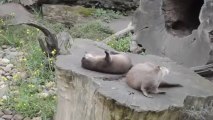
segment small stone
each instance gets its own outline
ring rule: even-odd
[[[7,64],[11,61],[5,58],[4,57],[1,61],[3,62],[1,63]]]
[[[14,115],[13,119],[16,120],[21,120],[25,117],[21,116],[23,115],[18,114]]]
[[[7,109],[3,110],[3,113],[6,115],[11,115],[12,113],[12,111]],[[3,95],[3,97],[4,97],[4,96]]]
[[[28,117],[27,117],[22,120],[32,120]]]
[[[2,45],[2,49],[7,49],[7,45]]]
[[[13,64],[9,64],[5,67],[13,68],[15,66]]]
[[[10,80],[13,78],[10,76],[6,76],[7,79]]]
[[[0,117],[4,115],[4,114],[0,109]]]
[[[12,70],[10,67],[3,67],[3,70],[6,72],[8,72]]]
[[[35,117],[31,120],[42,120],[41,117]]]
[[[0,70],[0,76],[4,74],[5,72],[2,70]]]
[[[21,79],[25,79],[29,77],[30,76],[26,73],[28,72],[21,72],[20,75]]]
[[[13,115],[3,115],[2,118],[4,118],[6,120],[11,120],[13,117]]]
[[[16,48],[11,48],[10,51],[12,52],[16,52],[17,51]]]

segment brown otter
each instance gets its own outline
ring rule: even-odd
[[[149,97],[153,97],[147,93],[161,94],[165,94],[167,92],[163,92],[157,89],[160,87],[158,86],[163,87],[181,87],[181,85],[179,84],[175,84],[163,82],[162,80],[165,75],[169,74],[169,69],[165,67],[159,66],[149,62],[144,62],[146,63],[140,63],[133,66],[129,71],[126,76],[127,82],[128,85],[133,88],[139,90],[141,90],[144,96]]]
[[[132,66],[132,64],[131,60],[127,55],[119,53],[116,53],[110,54],[106,51],[105,50],[105,55],[93,55],[89,53],[85,54],[85,55],[81,60],[82,67],[87,69],[99,72],[114,74],[122,74],[127,73]]]

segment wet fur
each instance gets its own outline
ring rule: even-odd
[[[87,53],[82,59],[81,61],[82,65],[83,68],[99,72],[114,74],[122,74],[127,73],[132,66],[132,64],[131,60],[127,55],[119,53],[114,54],[110,54],[106,51],[105,50],[105,55],[95,55]]]
[[[165,67],[159,66],[149,62],[145,62],[147,63],[142,63],[134,65],[129,71],[126,76],[127,84],[134,89],[142,91],[143,95],[147,97],[153,97],[148,93],[160,94],[164,94],[167,92],[163,92],[158,89],[160,87],[181,87],[181,85],[180,84],[176,84],[168,83],[161,80],[163,79],[165,75],[169,74],[169,70]]]

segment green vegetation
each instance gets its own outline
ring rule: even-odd
[[[13,76],[13,80],[9,81],[5,79],[9,86],[9,90],[8,92],[7,99],[0,99],[1,104],[0,109],[7,108],[12,110],[16,110],[16,112],[20,113],[25,116],[32,117],[41,116],[43,120],[51,119],[55,111],[56,101],[56,97],[54,94],[43,97],[41,95],[46,89],[46,84],[54,80],[54,73],[52,69],[53,64],[55,60],[51,58],[47,58],[41,50],[36,38],[38,34],[39,30],[28,26],[20,25],[22,26],[13,26],[0,28],[0,45],[5,45],[5,44],[13,46],[18,48],[22,52],[26,53],[24,58],[19,58],[19,61],[16,62],[16,66],[19,71],[25,71],[29,74],[29,78],[22,79],[18,73]],[[4,22],[2,21],[0,27]]]
[[[96,10],[93,14],[93,18],[94,17],[97,19],[101,19],[103,21],[108,22],[113,19],[117,19],[122,17],[124,15],[120,14],[122,13],[118,11],[116,12],[112,10],[105,10],[101,8],[97,9]]]
[[[118,39],[114,39],[108,42],[107,44],[113,48],[118,51],[127,52],[128,52],[130,46],[131,34],[127,35]]]
[[[111,35],[114,32],[108,28],[110,27],[103,26],[105,25],[99,21],[91,21],[91,22],[80,24],[77,25],[72,28],[71,27],[70,34],[73,36],[71,37],[78,38],[86,38],[96,40],[102,40],[107,37]]]

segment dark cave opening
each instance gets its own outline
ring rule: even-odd
[[[164,16],[165,22],[165,27],[167,31],[168,32],[174,36],[183,37],[191,34],[194,29],[197,29],[200,24],[199,17],[200,12],[201,8],[204,3],[204,0],[162,0],[162,12]]]

